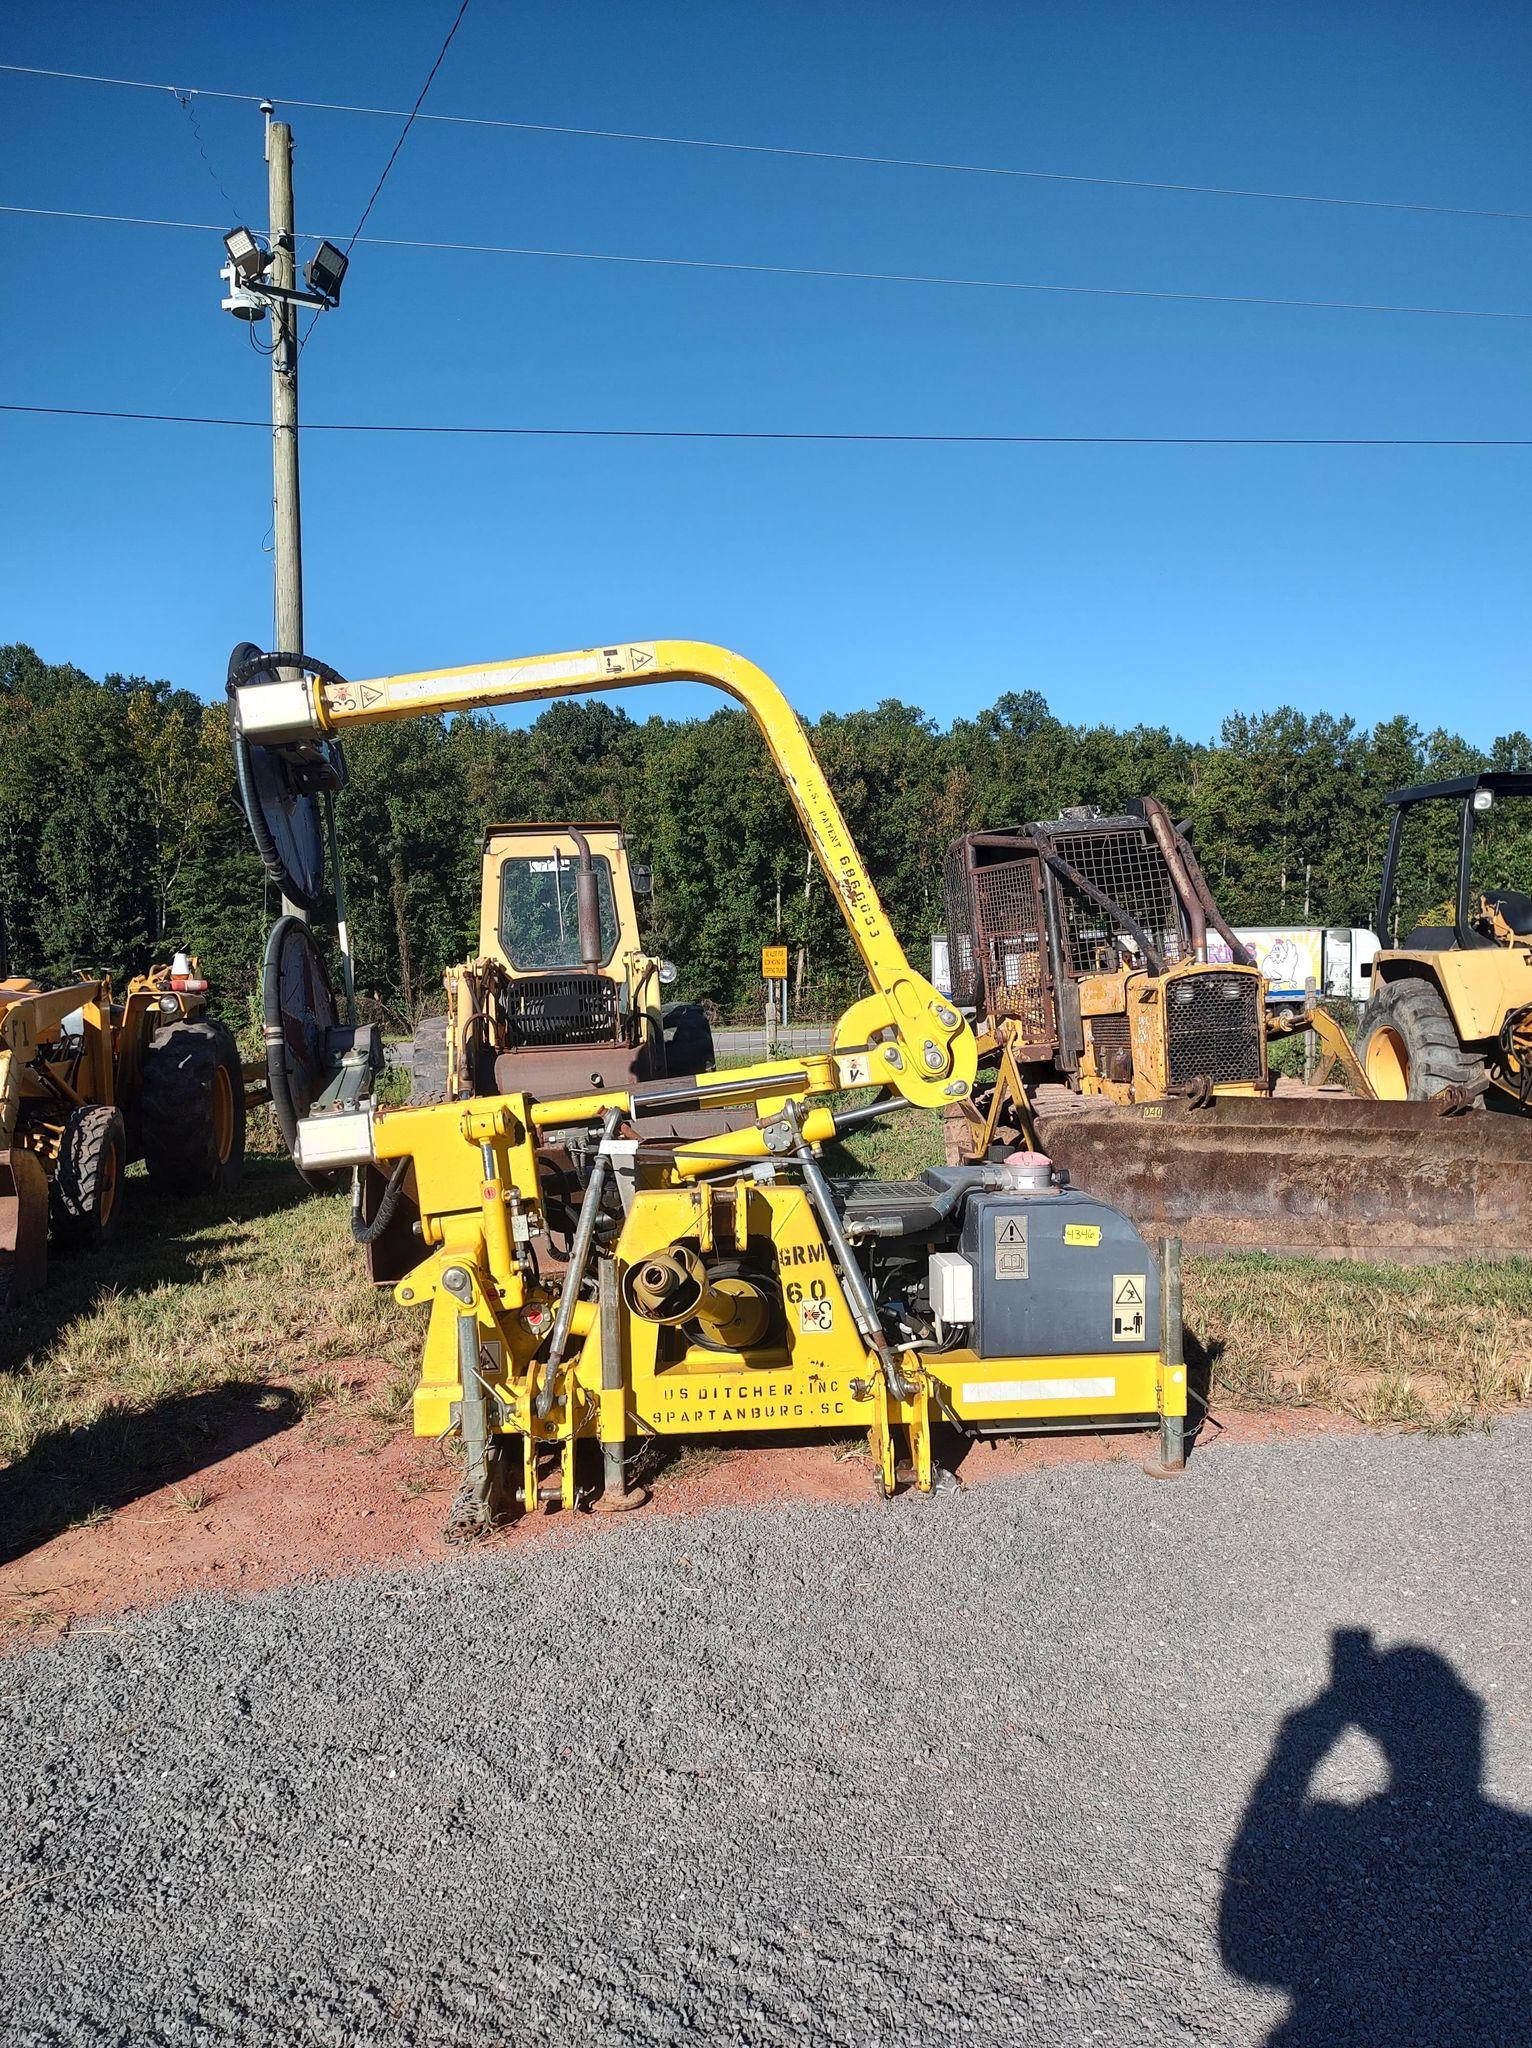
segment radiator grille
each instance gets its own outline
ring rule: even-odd
[[[504,998],[504,1019],[511,1048],[591,1044],[614,1041],[617,1035],[617,984],[598,974],[551,974],[515,979],[508,984]]]
[[[1265,1078],[1261,1030],[1259,977],[1253,975],[1213,971],[1181,975],[1165,987],[1168,1078],[1172,1087],[1206,1077],[1215,1085],[1237,1082],[1257,1082]]]
[[[1126,1015],[1119,1013],[1094,1017],[1089,1020],[1088,1027],[1098,1073],[1110,1081],[1124,1084],[1132,1079],[1132,1063],[1129,1020]]]

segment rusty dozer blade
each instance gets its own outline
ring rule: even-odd
[[[16,1147],[0,1150],[0,1311],[19,1302],[40,1289],[46,1280],[49,1203],[47,1177],[41,1161],[32,1152]]]
[[[1476,1257],[1532,1256],[1532,1120],[1478,1109],[1453,1116],[1434,1103],[1362,1101],[1351,1096],[1292,1095],[1264,1098],[1222,1097],[1196,1109],[1177,1099],[1146,1105],[1041,1105],[1037,1123],[1041,1145],[1086,1191],[1122,1209],[1148,1237],[1177,1234],[1191,1255],[1250,1251],[1418,1265]]]

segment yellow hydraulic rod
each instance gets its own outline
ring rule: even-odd
[[[240,725],[247,739],[275,746],[343,733],[353,726],[675,681],[710,683],[742,703],[755,719],[831,888],[895,1037],[898,1065],[886,1053],[870,1079],[893,1086],[912,1100],[930,1103],[967,1094],[977,1064],[972,1033],[954,1006],[908,963],[802,726],[776,684],[759,667],[731,651],[697,640],[659,640],[334,684],[306,675],[294,681],[249,685],[237,691]],[[864,1002],[847,1015],[868,1036],[884,1022]]]

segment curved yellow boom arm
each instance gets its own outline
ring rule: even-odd
[[[972,1034],[955,1008],[909,965],[797,715],[767,673],[733,651],[690,639],[633,643],[345,683],[325,683],[308,675],[290,682],[260,683],[236,692],[242,730],[253,741],[273,745],[340,734],[354,726],[682,680],[716,686],[749,709],[759,728],[838,904],[902,1056],[898,1071],[876,1073],[916,1101],[964,1095],[976,1071]],[[883,1028],[883,1016],[858,1003],[843,1021],[836,1042]]]

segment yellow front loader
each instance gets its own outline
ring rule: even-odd
[[[487,1093],[562,1093],[711,1069],[714,1051],[710,1022],[700,1005],[667,998],[678,970],[642,944],[637,901],[651,887],[647,871],[635,869],[623,832],[613,822],[496,824],[484,834],[477,957],[448,971],[444,1043],[417,1042],[412,1059],[414,1102]]]
[[[1394,910],[1408,824],[1438,807],[1459,811],[1455,886],[1446,922],[1417,924],[1400,943],[1380,951],[1371,965],[1372,993],[1359,1030],[1359,1052],[1374,1094],[1386,1101],[1441,1101],[1464,1110],[1479,1102],[1526,1116],[1532,1105],[1532,772],[1491,771],[1401,790],[1389,794],[1390,828],[1379,898],[1378,931],[1386,933]],[[1525,888],[1517,890],[1494,866],[1483,887],[1475,886],[1475,855],[1497,826],[1520,823],[1520,845],[1512,838],[1506,858],[1519,856]]]
[[[711,683],[754,716],[857,947],[870,988],[838,1021],[828,1051],[734,1069],[549,1093],[530,1087],[482,1093],[430,1107],[383,1109],[340,1067],[296,1127],[295,1157],[304,1171],[358,1173],[357,1231],[400,1303],[430,1312],[414,1414],[418,1433],[462,1437],[468,1469],[453,1525],[479,1529],[507,1504],[630,1504],[629,1449],[645,1437],[866,1432],[880,1489],[890,1494],[902,1465],[921,1489],[941,1477],[939,1442],[1015,1431],[1158,1428],[1163,1468],[1182,1464],[1186,1399],[1175,1246],[1161,1267],[1131,1223],[1030,1159],[933,1169],[906,1183],[837,1178],[823,1151],[849,1125],[908,1107],[934,1111],[967,1098],[975,1076],[975,1039],[956,1007],[907,962],[800,723],[770,678],[743,657],[701,642],[660,640],[351,683],[315,666],[300,678],[236,688],[233,709],[243,745],[276,753],[335,740],[357,724],[676,680]],[[698,1136],[651,1135],[655,1118],[727,1110],[733,1127]]]

